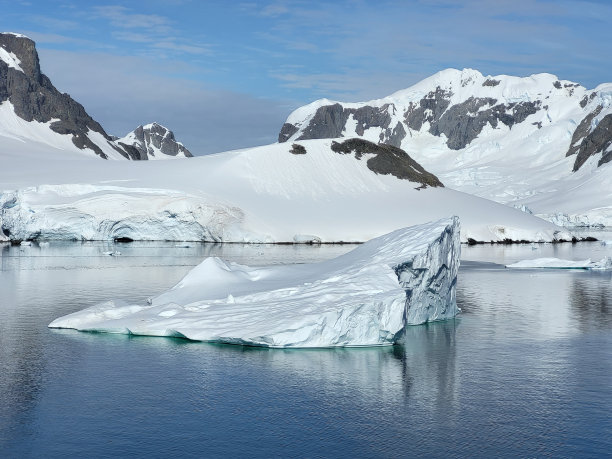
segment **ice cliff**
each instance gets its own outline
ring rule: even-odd
[[[208,258],[192,270],[173,288],[142,305],[132,305],[112,300],[55,320],[48,326],[52,328],[72,328],[77,330],[140,335],[182,337],[193,340],[271,347],[319,347],[391,345],[402,336],[405,326],[454,317],[457,313],[455,290],[460,254],[459,219],[454,217],[395,231],[371,240],[345,255],[322,263],[259,268],[227,263],[217,258]]]

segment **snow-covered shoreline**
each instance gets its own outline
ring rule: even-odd
[[[330,140],[300,141],[308,153],[300,155],[291,154],[291,145],[277,144],[178,161],[150,162],[126,162],[90,160],[59,160],[40,157],[35,161],[17,155],[0,173],[0,225],[5,240],[107,240],[113,239],[277,243],[310,242],[363,242],[397,229],[431,221],[450,215],[458,215],[462,222],[461,241],[505,242],[514,241],[550,242],[573,239],[570,232],[527,213],[481,198],[447,188],[435,187],[424,188],[418,183],[374,172],[367,167],[367,154],[360,159],[352,155],[332,152]]]

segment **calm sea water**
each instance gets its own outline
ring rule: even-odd
[[[0,300],[0,457],[106,457],[129,456],[166,457],[177,454],[187,457],[502,457],[605,457],[612,453],[612,272],[509,270],[502,266],[521,259],[548,256],[576,259],[612,257],[612,247],[595,243],[464,247],[457,294],[462,313],[456,320],[408,328],[404,344],[388,348],[324,350],[270,350],[196,343],[182,340],[93,334],[47,329],[47,324],[57,317],[114,297],[139,302],[170,287],[206,256],[215,255],[246,264],[308,262],[329,258],[350,250],[350,246],[295,247],[191,244],[187,247],[159,243],[119,245],[53,243],[47,246],[17,247],[1,246]],[[102,251],[121,250],[121,257],[103,256]]]

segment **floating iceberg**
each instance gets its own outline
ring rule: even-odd
[[[405,326],[454,317],[457,313],[455,290],[460,254],[459,218],[454,217],[395,231],[374,239],[337,258],[322,263],[268,267],[249,267],[227,262],[215,257],[208,258],[186,275],[175,287],[141,305],[132,305],[112,300],[55,320],[48,327],[124,334],[183,337],[194,340],[272,347],[322,347],[391,345],[402,336]]]
[[[612,269],[612,257],[605,257],[599,261],[594,262],[590,259],[574,261],[555,258],[541,258],[529,260],[524,260],[505,266],[508,268],[537,268],[560,269],[586,269],[605,270]]]

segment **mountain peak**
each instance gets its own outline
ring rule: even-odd
[[[36,49],[35,42],[25,35],[9,32],[0,33],[0,61],[3,61],[11,67],[21,71],[29,77],[40,83],[41,76],[39,60]]]
[[[184,146],[184,145],[176,140],[173,132],[164,126],[156,122],[153,122],[148,124],[139,126],[133,131],[117,141],[122,146],[130,146],[136,149],[139,155],[139,159],[163,159],[189,157],[194,156]]]

